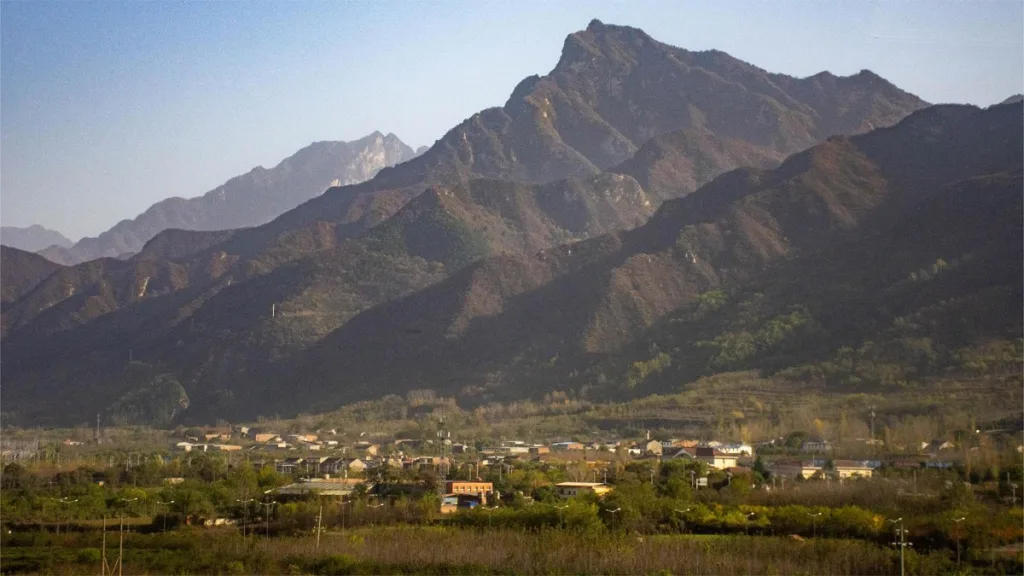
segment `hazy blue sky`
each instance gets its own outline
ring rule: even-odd
[[[518,81],[527,75],[547,72],[556,64],[565,35],[584,28],[591,19],[640,27],[662,42],[694,50],[717,48],[770,71],[805,76],[824,70],[846,75],[868,68],[930,102],[967,102],[987,106],[1023,89],[1024,17],[1021,0],[985,2],[683,2],[348,2],[4,2],[0,6],[0,216],[4,225],[44,224],[73,238],[96,234],[168,196],[197,196],[258,165],[269,167],[314,140],[352,140],[376,130],[393,132],[413,147],[434,142],[448,129],[480,109],[503,104]]]

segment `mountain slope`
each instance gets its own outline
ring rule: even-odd
[[[46,228],[39,225],[33,225],[25,228],[10,226],[0,227],[0,244],[21,250],[35,252],[53,246],[64,248],[70,247],[73,242],[58,232]]]
[[[951,270],[948,278],[975,291],[1003,285],[1005,303],[1019,294],[1021,229],[1019,203],[1022,140],[1019,104],[981,111],[973,107],[943,106],[920,111],[895,127],[852,138],[837,138],[790,158],[775,171],[739,170],[723,176],[688,197],[666,203],[648,224],[631,232],[610,235],[536,255],[514,254],[482,260],[432,288],[357,316],[286,371],[304,377],[287,380],[322,406],[425,386],[473,403],[520,397],[571,382],[571,374],[636,342],[674,310],[700,301],[702,295],[754,281],[781,266],[799,266],[787,277],[804,293],[820,281],[810,264],[816,255],[836,251],[856,273],[889,275],[858,287],[869,302],[897,273],[902,277],[941,258],[951,261],[977,252],[972,263]],[[850,254],[876,255],[880,246],[902,255],[888,267],[859,266]],[[991,313],[977,319],[991,333],[1019,330],[1019,313],[997,323]],[[956,291],[915,295],[915,309],[938,303]],[[935,235],[954,224],[953,209],[966,213],[947,238],[937,241]],[[872,252],[849,248],[872,245]]]
[[[246,174],[231,179],[221,186],[199,197],[189,199],[170,198],[157,203],[132,220],[124,220],[95,238],[84,238],[69,248],[67,254],[47,253],[52,257],[65,259],[64,264],[74,264],[101,257],[116,257],[127,252],[138,252],[146,242],[165,229],[206,230],[224,230],[262,224],[333,186],[355,184],[372,178],[380,169],[414,158],[416,153],[392,134],[376,133],[352,142],[318,142],[300,150],[270,170],[258,167]]]
[[[560,61],[548,76],[523,80],[503,108],[483,111],[457,126],[419,158],[382,171],[367,183],[334,188],[263,225],[229,232],[164,233],[125,264],[78,268],[16,303],[5,316],[5,404],[27,418],[47,417],[35,402],[73,384],[88,388],[90,406],[80,403],[60,407],[58,414],[82,413],[118,399],[115,383],[129,356],[175,371],[193,402],[189,414],[259,414],[292,377],[267,380],[265,376],[363,311],[471,269],[486,278],[470,261],[491,254],[510,262],[510,275],[496,277],[497,296],[482,283],[451,325],[462,331],[483,311],[503,306],[503,300],[561,275],[558,252],[549,246],[635,226],[647,218],[664,199],[684,196],[720,173],[744,163],[769,168],[785,155],[837,131],[858,130],[896,120],[897,110],[910,112],[925,103],[868,73],[844,79],[789,79],[794,93],[809,83],[821,86],[793,96],[781,87],[783,79],[717,52],[695,53],[660,44],[639,30],[596,23],[567,39]],[[597,254],[609,243],[633,242],[627,233],[595,242]],[[140,291],[142,278],[174,278]],[[568,305],[565,312],[598,305],[585,299]],[[440,303],[461,293],[456,291],[438,295]],[[850,93],[827,96],[831,86]],[[85,305],[94,294],[102,305]],[[580,282],[604,282],[598,275]],[[499,179],[524,180],[512,185]]]
[[[0,245],[0,303],[4,308],[25,294],[61,267],[61,266],[33,253],[4,245]]]

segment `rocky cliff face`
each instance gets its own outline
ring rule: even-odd
[[[417,154],[393,134],[384,135],[378,132],[353,142],[324,141],[312,144],[270,169],[258,167],[199,197],[189,199],[171,198],[155,204],[134,219],[122,221],[97,237],[83,239],[65,250],[48,250],[42,254],[62,264],[70,265],[101,257],[115,257],[140,251],[149,240],[165,229],[202,230],[224,230],[260,225],[332,187],[356,184],[370,179],[382,169],[414,158]]]

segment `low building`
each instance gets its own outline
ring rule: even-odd
[[[861,461],[843,460],[834,460],[833,467],[835,474],[840,478],[857,478],[862,477],[869,478],[873,476],[874,470],[865,463]]]
[[[224,444],[211,444],[208,449],[215,451],[229,452],[242,450],[242,446],[238,445]]]
[[[550,450],[554,452],[561,452],[575,450],[584,450],[584,445],[579,442],[565,441],[567,442],[558,442],[550,444]]]
[[[282,496],[302,497],[313,494],[323,497],[334,498],[345,498],[353,495],[360,484],[365,485],[367,493],[373,490],[373,485],[357,479],[346,479],[335,478],[331,479],[315,479],[303,481],[281,487],[276,492]]]
[[[451,446],[451,450],[453,454],[463,454],[468,452],[469,448],[466,444],[460,443],[453,443]]]
[[[771,463],[767,468],[770,473],[774,476],[785,478],[797,478],[810,479],[816,475],[820,475],[822,471],[821,467],[810,463],[798,460],[780,460]]]
[[[466,494],[446,494],[442,499],[440,513],[445,514],[455,512],[461,509],[471,509],[479,506],[486,505],[486,500],[478,496]]]
[[[801,451],[815,453],[828,452],[832,450],[832,446],[830,442],[826,440],[818,438],[813,438],[805,440],[801,446]]]
[[[551,449],[546,446],[533,446],[529,448],[529,453],[535,455],[545,454],[550,453]]]
[[[255,443],[263,443],[280,442],[281,438],[279,434],[273,433],[256,433],[252,436]]]
[[[447,494],[462,495],[471,495],[479,497],[485,505],[489,495],[493,493],[493,483],[489,482],[475,481],[459,481],[446,481],[445,485]]]
[[[601,496],[611,491],[612,487],[606,484],[597,482],[563,482],[555,485],[556,491],[561,498],[571,498],[583,494],[594,494]]]
[[[719,451],[726,454],[740,456],[744,455],[749,456],[754,456],[754,450],[751,445],[744,443],[730,443],[718,447]]]

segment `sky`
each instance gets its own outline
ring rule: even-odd
[[[990,105],[1024,90],[1024,0],[957,2],[947,0],[830,2],[578,1],[359,1],[113,2],[0,0],[0,220],[5,225],[41,224],[74,239],[97,234],[168,196],[196,197],[259,165],[269,168],[315,140],[353,140],[375,131],[393,132],[410,146],[431,145],[458,122],[485,108],[502,105],[521,78],[551,71],[567,34],[584,29],[591,19],[641,28],[657,40],[691,50],[718,49],[767,70],[802,77],[826,70],[845,76],[867,68],[928,101]]]

